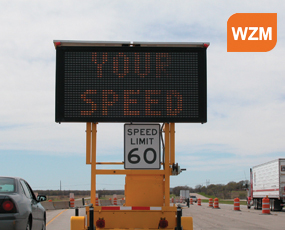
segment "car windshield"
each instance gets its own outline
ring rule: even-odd
[[[0,193],[11,193],[15,192],[15,180],[12,178],[6,178],[0,177]]]

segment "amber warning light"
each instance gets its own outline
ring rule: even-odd
[[[208,44],[203,43],[199,46],[185,46],[173,45],[168,47],[156,45],[128,46],[93,44],[73,44],[56,42],[56,122],[194,122],[203,123],[207,121],[206,78],[206,51]]]

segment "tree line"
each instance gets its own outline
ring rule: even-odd
[[[249,186],[249,181],[247,180],[241,180],[243,181],[235,182],[232,181],[225,185],[223,184],[211,184],[207,186],[200,184],[196,185],[195,188],[190,187],[186,186],[179,186],[175,187],[172,189],[172,193],[176,196],[180,196],[180,190],[189,190],[191,194],[192,193],[201,193],[206,195],[211,196],[217,197],[221,199],[231,199],[234,197],[239,197],[240,199],[244,199],[248,196],[246,191],[248,184]]]
[[[35,190],[34,192],[48,196],[69,196],[70,193],[74,193],[75,196],[90,196],[90,190]],[[97,190],[96,193],[98,193],[99,197],[99,198],[103,197],[107,195],[111,195],[115,194],[120,195],[124,195],[124,190]]]
[[[248,187],[249,181],[247,180],[243,180],[238,182],[234,182],[232,181],[225,185],[223,184],[211,184],[207,186],[200,184],[196,185],[195,188],[190,187],[186,186],[178,186],[170,189],[170,193],[178,197],[180,196],[180,190],[188,190],[192,193],[199,193],[203,194],[207,196],[212,196],[217,197],[221,199],[231,199],[237,197],[241,199],[245,199],[247,195],[246,191],[247,185]],[[39,194],[43,194],[49,196],[69,196],[70,193],[74,193],[74,195],[79,196],[90,196],[90,190],[34,190]],[[98,190],[95,192],[99,194],[99,198],[102,198],[106,196],[115,194],[120,195],[124,195],[124,190],[106,190]]]

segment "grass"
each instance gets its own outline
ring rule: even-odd
[[[232,200],[234,199],[230,200],[226,199],[228,200],[219,199],[219,203],[222,204],[232,204],[232,205],[234,204],[234,200]],[[204,193],[203,192],[199,193],[199,194],[209,198],[212,198],[214,200],[216,197],[215,196],[207,195]],[[202,199],[201,202],[206,203],[210,202],[209,201],[208,199]],[[240,205],[245,205],[247,204],[246,201],[240,201]]]
[[[219,199],[219,204],[232,204],[233,206],[234,202],[233,200],[224,200],[220,199],[222,200]],[[210,201],[206,199],[202,199],[201,202],[206,203],[208,203]],[[240,205],[246,205],[246,201],[240,201]]]

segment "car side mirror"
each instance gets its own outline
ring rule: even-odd
[[[38,195],[37,197],[37,201],[40,202],[46,201],[47,199],[48,198],[44,195]]]

